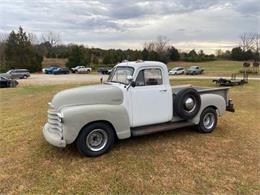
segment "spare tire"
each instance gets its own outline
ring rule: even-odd
[[[174,99],[173,105],[174,113],[175,113],[180,117],[187,120],[187,119],[191,119],[197,115],[200,109],[201,105],[201,99],[199,93],[193,88],[185,88],[177,93],[175,98]]]

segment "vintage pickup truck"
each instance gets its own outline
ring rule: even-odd
[[[137,61],[135,62],[126,62],[120,63],[114,67],[106,83],[98,85],[86,86],[65,90],[57,93],[49,104],[48,115],[48,120],[43,129],[43,133],[46,140],[51,144],[58,147],[64,147],[69,144],[75,142],[80,153],[85,156],[98,156],[108,151],[111,147],[116,139],[124,139],[134,136],[138,136],[180,128],[190,126],[196,126],[200,133],[211,133],[216,128],[218,116],[223,115],[226,110],[234,112],[232,100],[228,98],[228,92],[229,88],[211,88],[193,87],[190,85],[171,87],[168,75],[167,66],[161,62],[147,61]]]

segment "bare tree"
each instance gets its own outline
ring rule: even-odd
[[[240,45],[243,51],[247,51],[250,50],[254,51],[255,49],[255,35],[254,33],[250,33],[246,32],[240,35]]]
[[[168,50],[169,46],[169,41],[167,37],[165,36],[159,36],[157,39],[156,45],[156,49],[158,53],[163,53]]]
[[[48,33],[43,33],[42,36],[42,42],[48,42],[53,46],[54,46],[58,45],[61,41],[61,37],[59,33],[51,32],[46,32]]]
[[[33,33],[28,33],[28,37],[31,43],[34,45],[38,44],[39,42],[37,35]]]
[[[216,56],[220,57],[221,56],[225,53],[224,52],[222,49],[217,49],[215,52]]]
[[[254,39],[255,49],[257,54],[259,55],[259,51],[260,39],[260,34],[256,33],[255,34]]]
[[[144,48],[147,49],[149,51],[155,51],[159,53],[163,53],[163,52],[167,51],[167,50],[169,47],[169,41],[167,37],[165,36],[159,36],[156,41],[146,42],[145,41]]]
[[[154,59],[152,60],[159,60],[166,63],[168,60],[169,59],[168,50],[170,47],[168,38],[165,36],[159,36],[156,41],[147,42],[144,44],[144,48],[150,52],[153,51]],[[155,57],[156,56],[158,57]]]
[[[151,51],[155,51],[156,49],[156,44],[152,41],[150,42],[145,42],[144,47],[146,50]]]

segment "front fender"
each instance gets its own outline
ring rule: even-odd
[[[122,105],[104,105],[101,104],[97,105],[84,105],[68,107],[63,108],[61,111],[63,115],[63,134],[64,138],[68,144],[72,143],[77,137],[81,129],[86,125],[92,122],[99,121],[106,121],[112,124],[115,130],[116,134],[119,139],[124,139],[130,137],[131,133],[130,132],[130,123],[127,111]]]
[[[201,94],[201,107],[197,115],[191,120],[194,124],[198,124],[200,120],[201,113],[202,113],[204,109],[211,106],[211,107],[215,107],[218,115],[220,116],[223,115],[226,109],[226,103],[225,98],[219,95],[215,94]]]

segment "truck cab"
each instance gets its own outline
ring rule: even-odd
[[[212,88],[194,87],[190,85],[172,87],[170,84],[167,67],[164,63],[152,61],[133,61],[120,63],[114,67],[106,83],[98,85],[86,86],[65,90],[56,94],[49,104],[48,116],[48,120],[43,129],[43,133],[46,140],[51,144],[58,147],[64,147],[69,144],[75,142],[80,153],[85,156],[98,156],[110,150],[111,147],[116,139],[125,139],[134,136],[138,136],[165,131],[188,126],[196,126],[199,131],[203,133],[209,133],[213,131],[217,124],[217,117],[223,115],[225,111],[234,111],[232,102],[228,97],[228,92],[229,88]]]
[[[140,126],[153,124],[166,122],[172,119],[172,99],[172,90],[169,82],[168,71],[167,67],[163,63],[157,62],[129,62],[119,64],[114,68],[110,75],[106,84],[110,84],[115,85],[121,89],[124,95],[124,100],[123,104],[129,114],[129,118],[131,127],[136,127]]]

